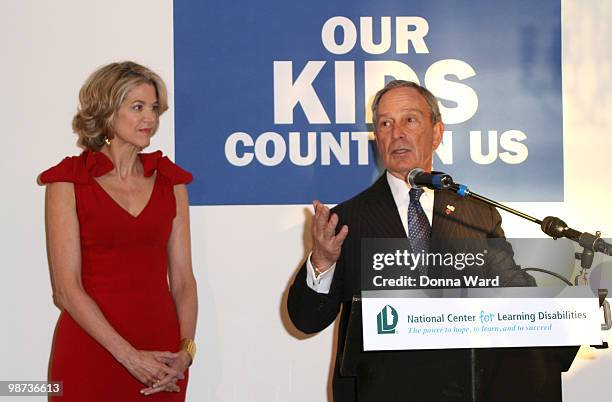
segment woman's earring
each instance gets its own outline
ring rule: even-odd
[[[106,138],[104,140],[105,144],[110,145],[110,141],[108,137],[104,137]]]

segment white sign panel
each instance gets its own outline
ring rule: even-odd
[[[508,347],[601,344],[601,314],[596,297],[556,297],[552,298],[534,297],[509,298],[505,297],[484,298],[446,297],[367,297],[365,291],[362,301],[364,351],[383,350]],[[411,291],[403,291],[404,296]]]

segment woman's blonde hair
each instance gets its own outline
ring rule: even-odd
[[[157,74],[145,67],[133,62],[128,61],[119,63],[113,63],[104,66],[95,71],[86,81],[79,92],[79,108],[73,119],[72,125],[74,132],[79,136],[78,145],[98,152],[107,139],[111,140],[114,136],[113,125],[115,114],[131,89],[143,83],[151,84],[155,88],[158,105],[158,116],[165,112],[168,108],[166,87],[163,81]],[[158,128],[156,123],[154,131]]]

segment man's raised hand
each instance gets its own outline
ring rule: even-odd
[[[342,244],[348,234],[348,226],[344,225],[336,235],[336,227],[338,223],[338,218],[337,214],[330,214],[330,209],[317,200],[313,200],[313,206],[315,214],[312,229],[313,244],[311,261],[315,268],[320,272],[324,272],[331,268],[339,258]]]

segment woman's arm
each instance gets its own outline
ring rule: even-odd
[[[79,229],[73,183],[58,182],[47,185],[46,194],[46,227],[48,256],[50,264],[55,304],[61,309],[66,310],[81,327],[116,358],[132,375],[145,384],[150,385],[168,375],[182,377],[181,373],[159,361],[159,359],[176,357],[175,353],[142,351],[134,348],[111,326],[96,303],[84,290],[81,279],[81,258]]]
[[[197,319],[197,296],[196,283],[192,269],[190,233],[188,192],[185,185],[175,185],[174,190],[177,210],[168,244],[169,268],[169,277],[171,292],[175,302],[180,328],[181,339],[194,339]],[[189,358],[188,354],[184,351],[178,352]]]
[[[186,186],[182,184],[174,186],[174,193],[176,201],[176,215],[173,221],[171,233],[168,243],[169,276],[170,288],[176,307],[180,330],[180,339],[194,339],[197,316],[197,294],[196,283],[192,269],[188,194]],[[176,359],[159,359],[168,364],[182,374],[191,364],[191,356],[183,349],[178,351]],[[162,391],[152,387],[141,390],[146,396]],[[169,376],[162,383],[172,385],[175,379],[168,383]],[[167,389],[178,391],[179,387],[175,389]]]

